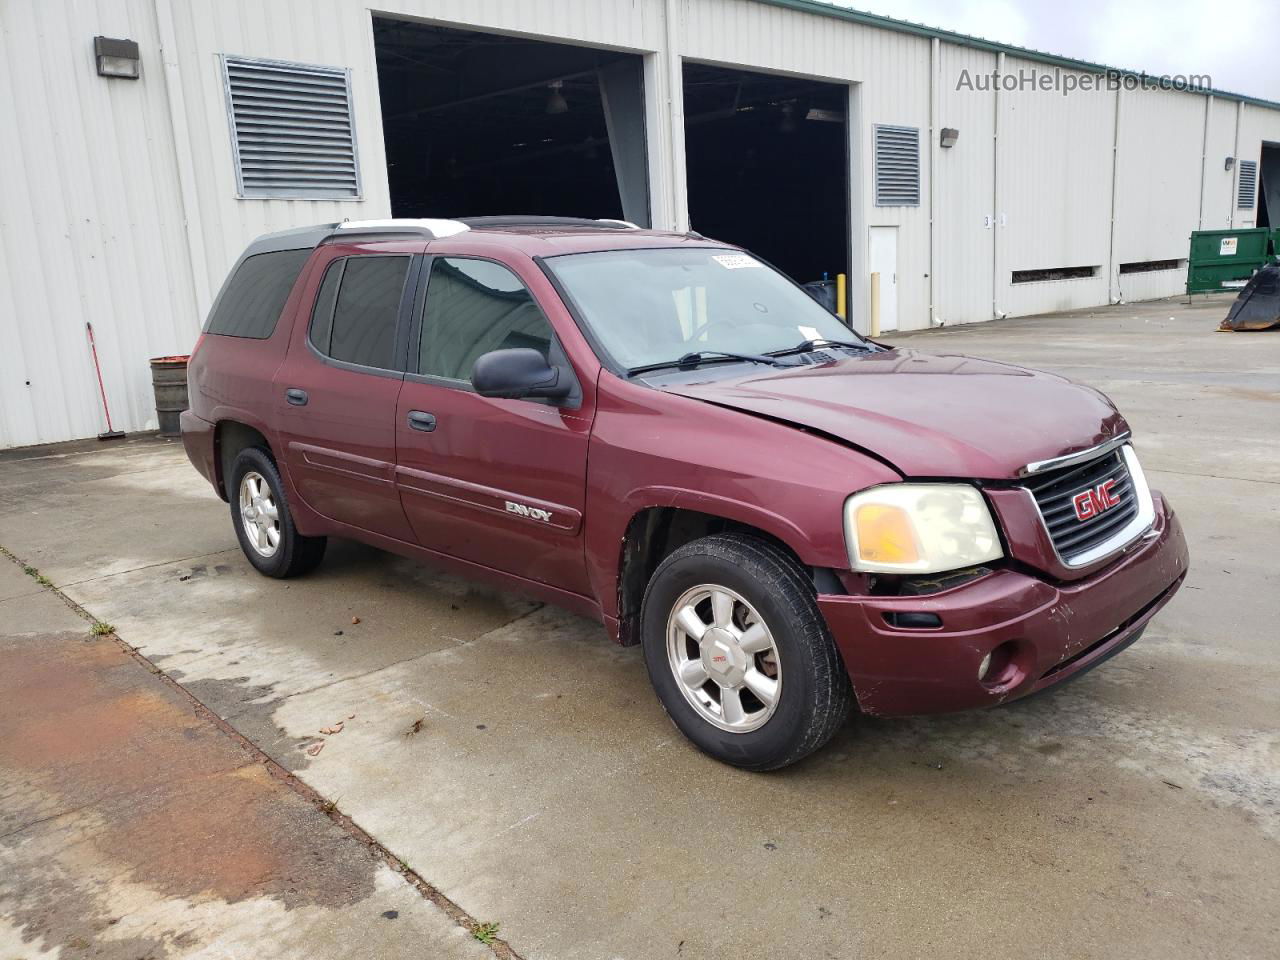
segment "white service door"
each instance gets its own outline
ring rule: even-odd
[[[871,227],[869,247],[869,272],[880,274],[880,332],[898,330],[896,262],[898,227]]]

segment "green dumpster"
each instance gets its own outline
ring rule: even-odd
[[[1270,232],[1263,227],[1234,230],[1194,231],[1190,237],[1190,251],[1188,261],[1187,294],[1218,292],[1242,289],[1254,272],[1267,263]]]

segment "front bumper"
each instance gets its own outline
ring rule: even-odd
[[[1188,566],[1188,552],[1180,524],[1164,498],[1154,493],[1156,512],[1152,528],[1119,558],[1094,575],[1068,583],[1053,583],[1016,569],[1002,569],[959,587],[926,596],[869,596],[819,595],[818,603],[840,650],[863,713],[885,716],[945,712],[999,704],[1042,690],[1094,666],[1137,639],[1146,624],[1180,586]],[[909,612],[935,613],[943,625],[934,629],[895,628],[887,615]],[[980,663],[994,651],[994,660],[1005,665],[991,683],[979,681]]]

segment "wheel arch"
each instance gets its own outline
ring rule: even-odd
[[[217,472],[216,487],[223,501],[229,501],[229,493],[226,482],[236,455],[241,451],[249,447],[258,447],[264,450],[278,467],[278,459],[262,429],[236,419],[226,418],[218,421],[215,426],[214,439],[214,467]]]
[[[784,529],[780,534],[776,524],[763,523],[726,511],[716,511],[681,505],[649,505],[636,509],[630,516],[621,539],[617,564],[617,595],[618,643],[631,646],[639,642],[640,611],[646,588],[655,570],[664,559],[683,545],[710,535],[730,532],[750,535],[773,544],[804,570],[818,592],[843,592],[832,569],[806,563],[800,551]]]

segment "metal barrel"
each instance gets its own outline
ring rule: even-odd
[[[187,384],[187,367],[189,356],[169,356],[150,359],[153,386],[160,436],[173,437],[180,435],[180,413],[189,407]]]

